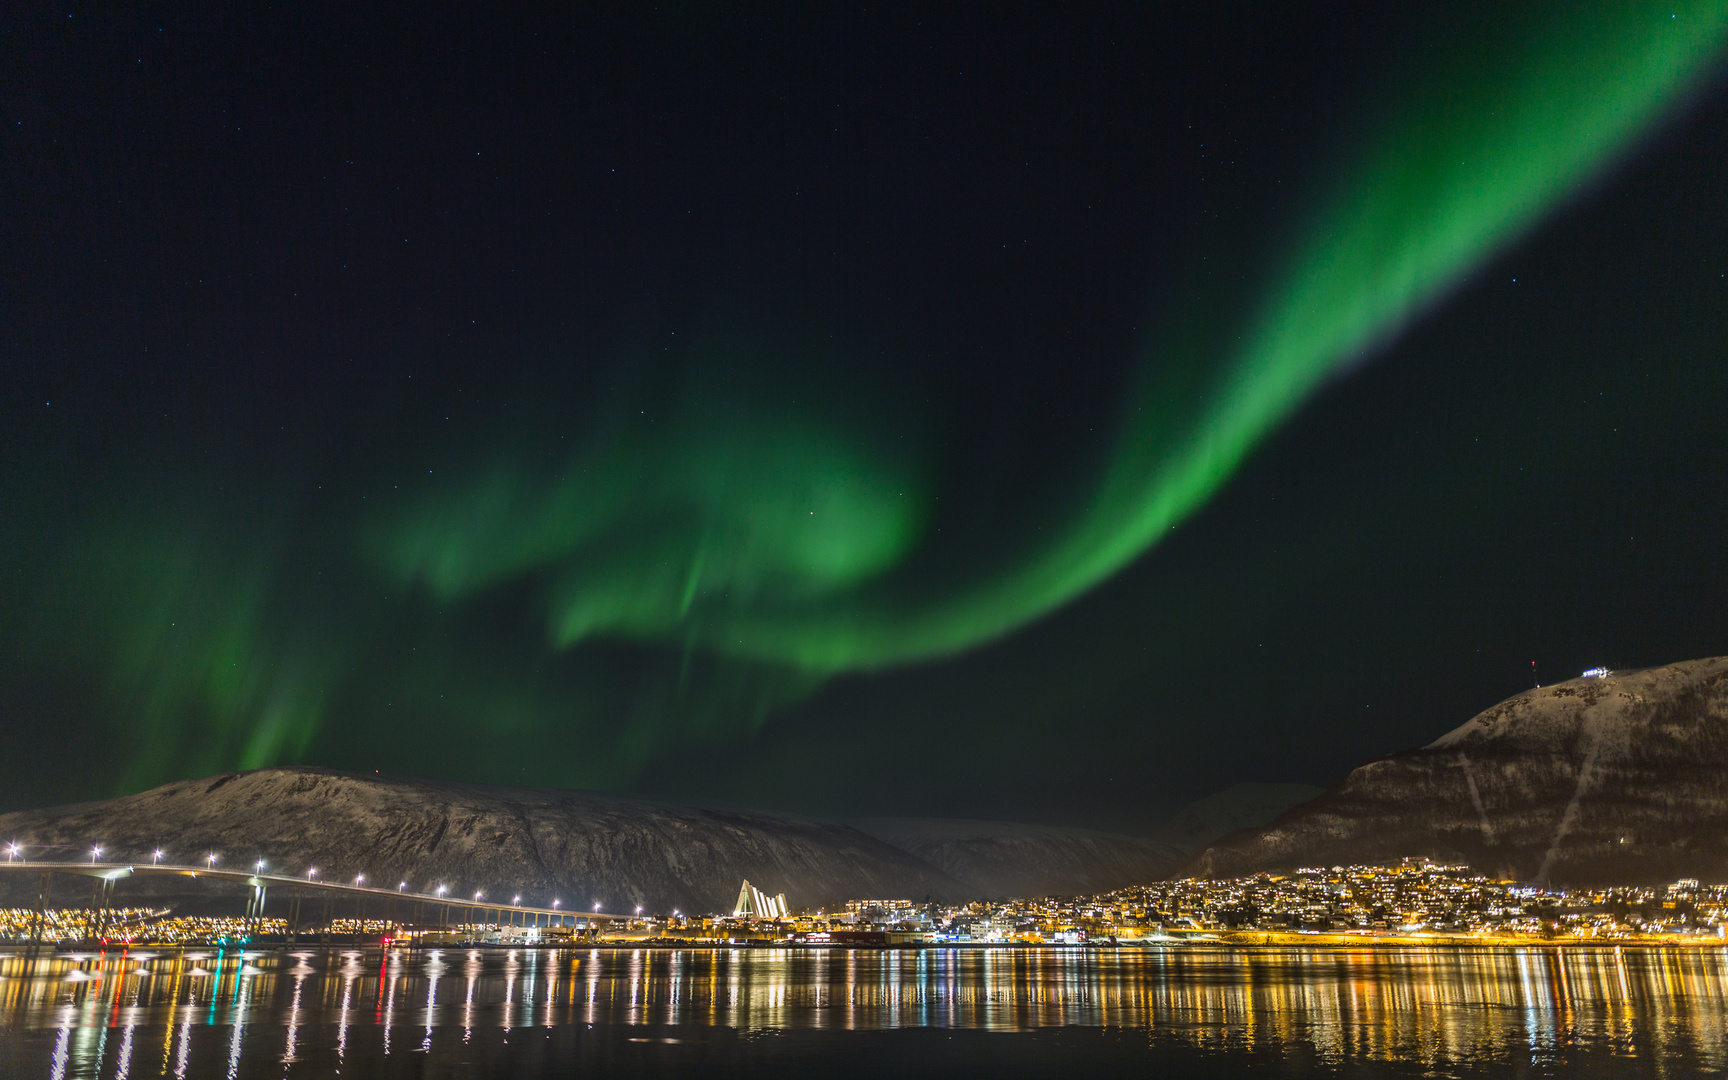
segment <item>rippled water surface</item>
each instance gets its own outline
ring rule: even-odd
[[[1301,1076],[1691,1076],[1728,1068],[1728,949],[1246,949],[1173,948],[1140,950],[701,950],[157,952],[0,956],[0,1077],[484,1077],[614,1075],[1033,1076]]]

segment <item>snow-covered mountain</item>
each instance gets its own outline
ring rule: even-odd
[[[73,859],[100,843],[107,858],[145,861],[161,846],[171,861],[196,862],[212,850],[228,865],[247,865],[262,857],[274,871],[298,874],[313,866],[328,880],[354,877],[426,890],[444,883],[453,895],[522,896],[526,903],[562,902],[582,909],[598,901],[607,910],[729,911],[744,877],[800,906],[866,896],[959,898],[971,890],[900,849],[847,826],[784,815],[696,806],[585,792],[479,786],[285,766],[173,783],[140,794],[98,802],[0,815],[0,836],[44,857]]]
[[[1728,656],[1582,678],[1518,694],[1425,746],[1368,762],[1313,800],[1294,807],[1265,826],[1220,838],[1179,872],[1219,878],[1301,866],[1390,861],[1418,855],[1469,863],[1484,873],[1573,884],[1662,882],[1684,877],[1728,881]]]
[[[1091,891],[1157,879],[1182,853],[1153,841],[1102,833],[999,822],[887,819],[863,827],[790,815],[568,790],[491,787],[301,767],[281,767],[180,782],[113,800],[0,815],[0,841],[17,841],[31,856],[72,861],[100,843],[106,859],[146,861],[161,847],[169,860],[196,863],[213,850],[231,867],[264,859],[271,870],[299,875],[312,866],[326,879],[348,880],[363,873],[369,882],[423,889],[446,885],[453,895],[522,896],[526,903],[561,902],[580,908],[599,902],[608,910],[728,911],[744,878],[800,907],[864,897],[948,900]],[[179,879],[128,882],[126,894],[189,897]],[[30,903],[35,882],[0,874],[0,902]]]

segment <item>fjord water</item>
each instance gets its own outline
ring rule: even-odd
[[[0,1075],[7,1078],[498,1077],[589,1075],[1060,1076],[1078,1075],[1669,1076],[1728,1069],[1728,948],[1244,949],[1174,947],[1106,950],[953,949],[800,951],[764,949],[140,951],[0,956]]]

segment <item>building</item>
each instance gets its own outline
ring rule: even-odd
[[[733,914],[734,917],[745,918],[782,919],[789,915],[785,893],[770,897],[755,887],[746,879],[742,883]]]

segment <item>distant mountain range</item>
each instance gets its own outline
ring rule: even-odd
[[[1653,883],[1684,877],[1728,880],[1728,656],[1591,676],[1521,693],[1429,744],[1366,763],[1324,792],[1294,784],[1242,784],[1190,805],[1152,838],[1014,823],[912,818],[827,821],[776,813],[567,790],[492,787],[301,767],[272,768],[175,783],[119,799],[0,815],[0,839],[19,842],[32,854],[73,859],[98,843],[114,858],[143,861],[158,847],[193,862],[212,850],[241,865],[262,857],[276,870],[394,882],[545,903],[555,898],[578,908],[717,911],[731,903],[744,877],[801,907],[865,897],[950,900],[1097,892],[1171,876],[1233,877],[1303,866],[1393,862],[1412,855],[1464,863],[1497,876],[1562,884]],[[24,903],[25,883],[0,874],[0,902]],[[127,885],[145,895],[177,887],[159,880]]]
[[[313,866],[328,880],[365,875],[372,883],[406,882],[417,890],[446,885],[454,895],[521,896],[530,904],[558,900],[580,908],[599,902],[607,910],[726,910],[744,877],[802,907],[864,897],[950,900],[1102,891],[1162,877],[1195,847],[1193,830],[1223,832],[1261,797],[1217,799],[1189,816],[1185,844],[1083,830],[999,822],[895,818],[845,823],[718,806],[561,790],[493,787],[302,767],[279,767],[173,783],[139,794],[110,800],[0,815],[0,839],[19,842],[32,855],[72,861],[98,843],[116,860],[144,861],[160,846],[171,860],[197,861],[212,850],[232,866],[263,858],[275,871],[298,874]],[[176,878],[127,883],[124,894],[175,899],[187,887]],[[0,874],[0,902],[25,903],[32,884]],[[1258,821],[1274,812],[1260,806]]]
[[[1289,808],[1320,795],[1324,789],[1307,784],[1244,782],[1190,803],[1155,833],[1155,839],[1186,854],[1197,852],[1214,840],[1237,830],[1265,824]]]
[[[1428,856],[1510,878],[1577,885],[1658,883],[1683,877],[1728,880],[1728,656],[1594,675],[1520,693],[1428,745],[1365,763],[1313,800],[1299,804],[1262,827],[1241,830],[1215,842],[1175,872],[1180,876],[1231,877],[1304,866],[1391,862],[1407,856]]]
[[[455,895],[522,896],[527,903],[549,904],[555,898],[580,910],[599,902],[606,911],[656,910],[727,911],[745,877],[801,907],[851,897],[959,898],[969,887],[905,851],[845,825],[790,816],[565,790],[491,787],[301,767],[279,767],[173,783],[121,799],[0,815],[0,835],[34,852],[64,851],[70,858],[98,843],[117,859],[148,860],[155,847],[193,863],[210,851],[244,866],[261,857],[276,871],[298,874],[313,866],[327,879],[365,878],[428,891],[443,883]]]
[[[1156,840],[1088,830],[999,822],[944,819],[884,818],[854,820],[851,825],[912,855],[969,886],[971,896],[1005,898],[1061,894],[1089,894],[1160,879],[1188,854],[1189,850]]]

